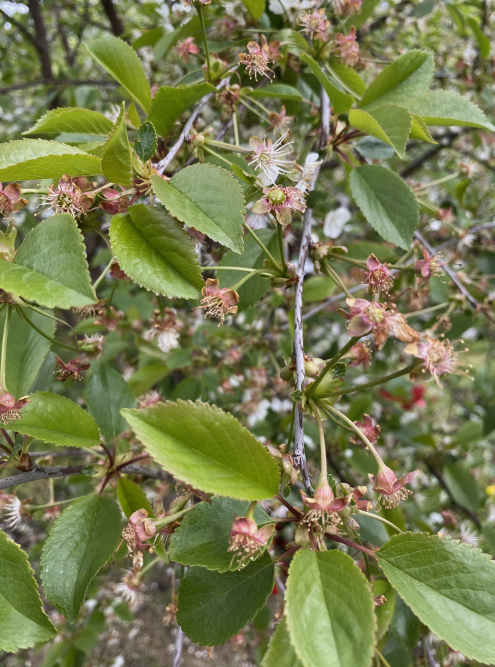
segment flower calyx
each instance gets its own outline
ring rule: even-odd
[[[250,516],[242,517],[235,516],[230,534],[228,552],[232,553],[231,567],[235,563],[239,569],[243,568],[251,561],[256,560],[267,547],[272,537],[275,530],[275,523],[267,524],[259,529],[255,520]]]
[[[222,326],[227,315],[234,315],[238,312],[239,295],[235,290],[227,288],[220,288],[218,279],[207,278],[205,286],[201,291],[202,297],[199,308],[203,310],[203,314],[206,319],[210,317],[220,319],[219,326]]]

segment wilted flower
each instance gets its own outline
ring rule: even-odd
[[[220,318],[220,322],[219,326],[223,325],[225,316],[231,314],[236,314],[238,309],[239,297],[236,291],[228,288],[219,288],[219,280],[208,278],[201,292],[202,297],[199,308],[203,310],[204,317]]]
[[[95,359],[99,358],[103,352],[104,337],[101,335],[96,335],[96,334],[89,337],[87,336],[82,340],[77,342],[78,350],[86,355]]]
[[[189,62],[189,57],[191,54],[195,55],[199,54],[200,51],[198,47],[194,42],[195,37],[191,36],[177,43],[176,49],[179,56],[185,63]]]
[[[467,375],[469,371],[464,371],[459,368],[460,363],[453,347],[452,343],[448,340],[442,340],[425,337],[424,341],[420,342],[414,342],[406,346],[405,352],[424,360],[424,370],[430,373],[438,386],[442,386],[439,379],[442,376],[448,374]]]
[[[273,131],[285,136],[286,133],[291,124],[295,117],[287,116],[285,106],[282,106],[280,112],[281,113],[271,112],[269,115],[269,119],[271,126],[272,124]]]
[[[361,362],[363,365],[363,370],[366,371],[369,367],[372,351],[371,353],[370,345],[369,341],[365,341],[356,343],[343,358],[349,358],[348,366],[353,367],[357,367]]]
[[[16,400],[14,396],[7,391],[3,391],[0,395],[0,424],[7,425],[20,419],[21,415],[20,410],[28,401],[27,395],[17,400]]]
[[[330,22],[325,15],[325,10],[323,8],[316,10],[311,11],[313,12],[304,11],[302,15],[299,18],[299,23],[303,28],[302,32],[308,33],[313,40],[316,36],[323,41],[327,41],[328,37],[326,33],[330,26]]]
[[[372,420],[370,416],[364,413],[363,417],[363,421],[356,421],[355,423],[357,427],[361,430],[371,443],[374,444],[378,439],[380,435],[381,429],[380,425],[374,425]],[[356,436],[351,436],[350,441],[356,444],[361,444],[362,439]]]
[[[304,193],[312,187],[322,161],[318,159],[319,155],[315,152],[310,152],[306,158],[300,180],[296,184],[297,189]]]
[[[22,190],[20,183],[10,183],[4,189],[0,182],[0,214],[7,218],[10,217],[11,213],[18,211],[24,207],[29,203],[27,199],[21,198]]]
[[[252,212],[262,215],[273,212],[279,223],[284,226],[290,224],[292,217],[291,210],[296,210],[304,212],[306,206],[303,201],[303,193],[298,189],[294,187],[285,187],[276,186],[269,188],[264,188],[263,192],[265,196],[253,204]]]
[[[349,504],[351,497],[349,494],[339,498],[335,498],[333,491],[327,481],[322,481],[316,488],[312,498],[305,493],[301,488],[300,492],[305,506],[309,508],[309,512],[305,515],[304,522],[310,524],[319,524],[325,530],[327,523],[335,524],[340,522],[340,518],[337,513],[342,510]]]
[[[145,333],[144,338],[149,341],[157,337],[157,343],[160,349],[166,353],[175,348],[179,347],[179,331],[182,325],[176,318],[176,314],[173,309],[165,308],[162,316],[159,310],[154,310],[153,327]]]
[[[397,312],[393,305],[389,311],[389,306],[378,302],[370,302],[364,299],[347,298],[346,302],[350,309],[350,313],[340,312],[349,320],[347,329],[350,336],[361,336],[371,332],[378,350],[382,348],[390,333],[404,342],[411,343],[420,341],[420,334],[408,325],[403,315]]]
[[[235,562],[242,568],[245,567],[250,560],[255,560],[264,550],[268,544],[275,530],[275,524],[267,524],[259,529],[254,519],[247,517],[235,517],[230,534],[228,551],[233,553],[231,564]]]
[[[105,212],[111,215],[114,215],[118,213],[124,213],[130,205],[130,201],[129,196],[123,194],[112,188],[107,188],[102,192],[103,200],[99,203],[99,207]]]
[[[393,508],[413,492],[403,487],[414,479],[419,472],[418,470],[408,473],[403,477],[398,479],[393,471],[381,461],[379,464],[379,470],[377,476],[370,475],[370,480],[373,485],[373,489],[380,494],[377,505],[377,510],[381,507],[388,508]]]
[[[119,323],[124,317],[124,313],[120,310],[116,310],[112,305],[110,308],[106,307],[96,308],[96,317],[94,323],[96,326],[100,326],[104,328],[108,331],[115,331]]]
[[[350,16],[361,11],[362,4],[362,0],[332,0],[333,5],[335,13],[344,15],[345,16]]]
[[[442,272],[440,268],[442,264],[439,261],[442,255],[438,253],[432,256],[430,256],[426,248],[422,247],[422,252],[424,259],[416,261],[414,265],[415,269],[420,271],[422,277],[428,280],[432,277],[442,275]]]
[[[280,173],[290,173],[293,169],[294,161],[285,159],[293,152],[291,146],[293,142],[282,143],[289,132],[287,132],[274,143],[269,139],[265,142],[258,137],[254,136],[249,139],[249,143],[254,153],[249,158],[248,164],[258,170],[262,171],[261,181],[264,185],[273,184],[275,183]],[[291,168],[286,168],[290,165]]]
[[[217,95],[217,99],[220,104],[229,108],[229,109],[232,114],[236,105],[240,100],[240,87],[237,83],[233,85],[226,85]]]
[[[91,364],[83,362],[81,359],[74,359],[70,360],[66,363],[56,355],[54,355],[58,369],[56,372],[58,381],[63,382],[70,378],[74,378],[76,380],[82,380],[82,372],[88,370]]]
[[[114,590],[117,595],[127,602],[131,608],[135,608],[138,604],[140,599],[140,592],[141,580],[138,572],[128,571],[119,583],[115,586]]]
[[[242,53],[237,55],[240,63],[245,65],[250,78],[254,75],[256,81],[258,74],[269,78],[273,71],[268,67],[268,63],[271,62],[269,48],[267,41],[264,35],[262,35],[260,41],[260,45],[253,41],[248,42],[247,47],[249,53]]]
[[[338,56],[345,65],[351,67],[358,63],[360,59],[360,54],[359,45],[356,38],[356,30],[354,26],[352,26],[347,36],[339,32],[335,37],[336,49]]]
[[[367,259],[368,274],[367,272],[365,280],[369,287],[369,293],[376,294],[382,291],[388,293],[393,286],[394,278],[386,263],[382,264],[373,253]]]
[[[88,193],[82,193],[80,189],[69,176],[65,174],[60,179],[58,185],[52,184],[48,187],[48,191],[45,199],[44,204],[49,206],[56,213],[68,213],[76,218],[86,214],[93,202],[93,196]]]

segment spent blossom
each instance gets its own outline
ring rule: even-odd
[[[431,256],[426,249],[427,248],[422,247],[423,259],[415,262],[414,267],[416,270],[420,271],[421,275],[424,279],[428,280],[432,277],[442,275],[441,266],[443,265],[438,261],[442,258],[440,253]]]
[[[182,60],[187,63],[189,62],[189,55],[196,55],[200,53],[199,47],[193,42],[195,38],[191,36],[181,41],[179,41],[176,47],[177,53]]]
[[[115,586],[114,591],[117,595],[128,603],[130,608],[137,608],[141,598],[140,592],[141,584],[141,578],[137,572],[127,571],[127,572],[119,583]]]
[[[28,396],[25,396],[18,399],[8,392],[4,390],[3,392],[0,392],[0,424],[5,426],[20,419],[21,415],[20,411],[22,407],[24,407],[28,401]]]
[[[379,470],[377,476],[370,475],[370,480],[373,485],[373,489],[380,494],[377,504],[377,509],[384,508],[393,508],[413,493],[409,489],[405,489],[404,486],[412,481],[420,471],[418,470],[408,473],[403,477],[398,479],[395,473],[381,461],[379,464]]]
[[[362,7],[362,0],[332,0],[332,4],[334,8],[335,13],[342,15],[347,17],[360,12]]]
[[[0,214],[7,218],[9,218],[12,213],[20,210],[26,206],[29,203],[27,199],[21,198],[22,191],[20,183],[10,183],[4,187],[0,182]]]
[[[424,361],[424,370],[429,373],[434,379],[437,385],[441,387],[440,377],[448,374],[467,375],[469,371],[459,369],[460,363],[452,344],[449,340],[444,340],[434,339],[427,336],[420,342],[413,342],[405,347],[404,351],[408,354],[416,356]]]
[[[72,178],[65,174],[60,179],[57,185],[53,183],[48,187],[48,191],[41,205],[47,205],[56,213],[68,213],[76,218],[86,215],[93,202],[93,196],[89,193],[82,193]]]
[[[338,56],[345,65],[351,67],[355,66],[360,60],[360,51],[356,36],[356,30],[354,26],[352,26],[347,36],[339,32],[335,37],[336,51]]]
[[[319,160],[319,155],[315,152],[310,152],[306,158],[300,180],[297,182],[296,187],[303,193],[311,189],[319,170],[320,165],[322,164],[322,160]]]
[[[367,265],[368,271],[366,274],[365,281],[368,285],[370,294],[377,294],[381,291],[388,293],[392,287],[394,282],[394,278],[387,264],[379,261],[374,254],[370,254],[367,260]]]
[[[380,350],[384,345],[390,333],[403,342],[410,343],[420,342],[420,334],[407,324],[406,318],[396,310],[394,305],[382,304],[378,302],[370,302],[364,299],[347,298],[346,302],[350,309],[350,313],[341,312],[348,320],[347,330],[350,336],[362,336],[369,333],[373,335],[376,347]]]
[[[70,378],[77,380],[82,380],[82,373],[90,368],[90,364],[80,359],[72,359],[65,363],[61,358],[54,354],[56,363],[58,367],[56,371],[57,376],[57,380],[63,383]]]
[[[330,22],[325,15],[325,11],[322,7],[321,9],[315,10],[311,12],[305,11],[303,13],[299,18],[299,23],[303,28],[302,32],[308,33],[312,40],[317,37],[324,42],[328,40],[327,30],[330,26]]]
[[[264,197],[257,201],[253,206],[252,211],[257,214],[264,215],[262,214],[273,213],[280,224],[283,226],[290,224],[292,217],[292,211],[297,210],[303,213],[306,208],[303,198],[303,194],[298,188],[274,186],[274,187],[263,189]]]
[[[182,326],[181,322],[177,320],[175,310],[166,307],[162,315],[159,310],[155,310],[151,328],[145,333],[144,338],[149,341],[156,338],[159,348],[166,353],[175,348],[179,347],[179,332]]]
[[[286,115],[286,111],[285,106],[282,106],[280,112],[281,113],[271,112],[269,115],[269,120],[272,127],[273,132],[281,135],[285,135],[288,129],[292,123],[294,119],[294,117]]]
[[[264,550],[267,546],[275,530],[275,524],[267,524],[259,529],[255,520],[249,517],[235,517],[230,534],[228,552],[233,553],[232,562],[238,564],[239,568],[245,567],[249,561],[255,560]]]
[[[304,522],[310,524],[319,524],[325,530],[328,524],[335,524],[340,523],[340,518],[337,513],[345,508],[350,503],[351,495],[346,495],[343,497],[335,498],[333,491],[328,482],[323,481],[316,487],[313,498],[309,496],[301,489],[300,491],[304,504],[310,511],[305,515]]]
[[[380,435],[381,429],[379,424],[374,425],[371,417],[367,414],[363,414],[363,421],[356,421],[355,423],[358,428],[362,431],[369,441],[373,444],[377,441]],[[351,436],[350,441],[356,444],[361,444],[362,439],[356,436]]]
[[[263,141],[259,137],[254,136],[249,139],[249,143],[253,151],[248,164],[256,169],[262,171],[261,180],[264,185],[275,184],[280,173],[289,173],[293,171],[294,161],[286,159],[292,152],[292,141],[283,142],[288,134],[287,130],[274,144],[271,139]]]
[[[17,496],[11,495],[9,500],[5,503],[3,509],[5,517],[5,523],[8,528],[11,529],[17,528],[20,524],[24,517],[23,510],[23,506],[22,502]]]
[[[204,317],[220,318],[220,322],[219,326],[223,325],[226,316],[230,314],[236,314],[238,309],[239,297],[236,291],[232,289],[219,287],[219,280],[208,278],[205,285],[201,291],[202,297],[199,308],[203,310]]]
[[[250,78],[254,77],[256,81],[258,75],[270,77],[274,72],[267,66],[271,62],[270,51],[266,38],[262,35],[259,44],[253,41],[248,42],[247,47],[248,53],[242,53],[238,55],[239,62],[245,65],[248,74]]]
[[[363,370],[366,371],[369,366],[372,354],[369,341],[365,341],[356,343],[343,358],[347,358],[351,360],[347,363],[349,367],[355,367],[359,366],[359,364],[363,363]]]

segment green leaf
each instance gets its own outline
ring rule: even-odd
[[[57,636],[57,631],[44,611],[37,584],[26,554],[14,541],[10,540],[4,532],[0,531],[0,650],[14,653],[21,649],[29,648],[40,642],[45,642]]]
[[[349,181],[352,194],[354,199],[367,220],[381,237],[403,249],[408,250],[419,221],[419,208],[415,197],[410,189],[399,176],[384,167],[372,165],[359,167],[352,171]]]
[[[469,26],[475,37],[480,51],[481,56],[486,59],[490,55],[491,46],[490,39],[485,35],[480,27],[479,23],[472,17],[467,17],[467,25]]]
[[[131,151],[126,128],[125,117],[125,105],[122,104],[119,115],[107,140],[103,148],[101,162],[103,174],[109,182],[114,183],[130,188],[132,184],[132,164]]]
[[[394,148],[384,142],[377,139],[371,136],[367,136],[359,140],[354,146],[359,154],[366,158],[374,160],[383,160],[388,159],[395,155],[395,151]]]
[[[238,253],[243,252],[243,238],[242,227],[244,222],[245,204],[242,189],[237,181],[225,169],[207,164],[201,164],[183,168],[167,182],[159,176],[151,176],[154,193],[174,217]]]
[[[93,578],[112,556],[121,538],[121,512],[113,499],[94,494],[74,501],[57,519],[44,545],[41,560],[41,576],[45,593],[50,602],[72,623],[76,622],[88,587]]]
[[[286,614],[290,637],[297,655],[305,667],[368,667],[371,663],[373,650],[375,623],[373,611],[374,605],[368,582],[349,556],[337,550],[323,552],[301,551],[295,555],[290,567],[286,596]]]
[[[98,174],[102,172],[99,158],[95,157],[76,147],[53,141],[38,139],[24,139],[0,144],[0,181],[32,180],[39,179],[59,178],[65,174],[72,177]]]
[[[15,311],[11,315],[7,347],[6,380],[7,389],[17,398],[25,396],[31,388],[50,349],[51,343],[37,332]],[[28,316],[35,325],[49,336],[54,337],[56,321],[35,311],[28,311]],[[4,310],[0,317],[0,340],[3,339],[4,318],[6,314]]]
[[[460,651],[469,658],[488,664],[495,662],[495,645],[493,641],[495,634],[495,564],[487,555],[465,544],[436,536],[406,533],[391,538],[378,552],[379,564],[390,582],[413,612],[441,639],[445,641],[454,649]]]
[[[61,133],[78,134],[84,134],[101,136],[105,136],[112,130],[112,121],[101,113],[81,108],[72,108],[68,107],[51,110],[42,116],[31,129],[23,133],[24,135],[35,134],[57,134]]]
[[[380,2],[380,0],[363,0],[361,11],[353,16],[349,20],[349,26],[353,26],[358,29],[370,18],[374,11],[376,7]]]
[[[404,104],[412,114],[419,115],[428,126],[446,126],[450,125],[482,128],[495,131],[495,126],[488,121],[482,110],[467,98],[451,91],[436,90],[418,96]]]
[[[97,302],[95,293],[90,283],[82,235],[74,219],[69,214],[58,214],[50,217],[39,224],[27,234],[12,263],[0,260],[0,288],[49,308],[57,307],[66,308],[88,305]]]
[[[104,363],[100,363],[92,368],[92,374],[87,386],[84,396],[89,411],[94,418],[99,428],[101,434],[110,440],[114,440],[128,428],[127,422],[120,413],[121,408],[135,408],[136,402],[133,391],[119,372]]]
[[[229,251],[220,262],[220,266],[235,266],[258,269],[262,268],[263,262],[266,257],[263,251],[250,234],[244,239],[244,251],[242,255]],[[238,289],[239,299],[239,312],[243,312],[257,303],[270,289],[270,281],[258,275],[248,279],[250,280]],[[276,259],[280,258],[277,234],[274,230],[262,229],[255,231],[259,238],[273,255]],[[236,271],[221,270],[218,275],[220,287],[230,287],[240,280],[243,274]]]
[[[478,483],[468,469],[459,464],[450,464],[443,469],[445,481],[450,491],[456,502],[475,513],[478,511],[483,501],[486,496]]]
[[[232,553],[228,552],[230,533],[235,516],[245,516],[249,506],[249,502],[223,497],[213,497],[211,505],[205,501],[197,504],[194,511],[185,516],[180,526],[172,536],[170,542],[170,556],[173,561],[186,565],[195,565],[222,572],[232,569],[238,569],[235,564],[231,569]],[[270,520],[267,514],[260,506],[256,506],[253,517],[259,526],[266,524]]]
[[[354,102],[354,96],[342,92],[330,81],[321,68],[309,55],[303,53],[300,57],[302,61],[306,63],[314,75],[327,93],[334,111],[337,116],[344,114],[350,109]]]
[[[394,147],[399,157],[404,158],[406,145],[412,128],[412,118],[410,113],[401,107],[389,104],[368,113],[359,109],[353,109],[349,111],[349,121],[352,126]]]
[[[301,94],[297,88],[286,84],[272,84],[259,88],[253,88],[255,89],[245,88],[241,89],[241,95],[250,98],[273,98],[281,100],[300,101],[303,99]]]
[[[324,276],[314,276],[304,281],[304,299],[305,303],[313,303],[322,301],[329,297],[331,293],[335,290],[335,283],[332,278]]]
[[[193,566],[180,583],[177,622],[191,640],[205,646],[212,646],[224,643],[231,637],[239,632],[256,614],[264,605],[273,588],[274,580],[274,563],[267,553],[239,571],[221,573]]]
[[[330,57],[326,65],[329,71],[341,86],[356,98],[361,99],[366,89],[366,85],[356,70],[345,65],[336,57]]]
[[[177,88],[168,86],[164,86],[159,89],[152,100],[150,113],[148,119],[154,126],[158,134],[165,137],[176,121],[179,120],[183,113],[198,102],[207,94],[215,91],[215,87],[207,83],[200,83],[189,87]]]
[[[395,595],[395,609],[391,624],[391,629],[394,635],[402,647],[406,650],[412,650],[417,644],[421,627],[421,622],[417,617],[405,603],[399,595]]]
[[[156,42],[154,52],[156,62],[157,62],[166,56],[174,45],[180,40],[182,40],[190,36],[196,35],[201,33],[201,27],[198,15],[194,15],[192,18],[179,28],[170,32],[166,33]],[[206,17],[205,23],[207,26],[208,20]]]
[[[385,635],[389,628],[394,614],[396,595],[395,591],[391,585],[384,579],[375,580],[373,583],[373,597],[375,598],[383,595],[386,599],[386,602],[375,608],[375,613],[377,620],[377,626],[376,639],[378,641]]]
[[[38,392],[30,396],[30,401],[21,411],[21,419],[15,423],[16,430],[20,433],[25,434],[55,445],[71,447],[91,447],[99,444],[100,440],[97,425],[92,416],[76,403],[60,395],[47,392]]]
[[[367,111],[373,110],[386,104],[403,104],[413,98],[426,92],[429,88],[433,78],[434,70],[434,61],[431,53],[419,50],[410,50],[404,54],[396,61],[385,68],[371,83],[366,90],[359,106]]]
[[[277,626],[275,632],[272,636],[266,653],[260,667],[303,667],[302,662],[298,659],[294,649],[291,643],[286,621],[285,616]]]
[[[411,13],[411,17],[419,19],[427,15],[435,8],[436,4],[436,0],[425,0],[421,2],[414,7]]]
[[[144,162],[146,162],[152,158],[156,151],[157,147],[157,137],[155,129],[153,125],[150,121],[145,121],[136,132],[134,140],[134,149],[139,158]]]
[[[150,87],[140,59],[132,48],[123,40],[113,36],[107,35],[92,41],[85,46],[95,59],[113,78],[117,80],[128,93],[142,108],[147,114],[150,110],[151,102]]]
[[[256,20],[258,20],[264,12],[266,7],[265,0],[242,0],[244,4],[250,13],[252,17]]]
[[[143,47],[148,46],[154,46],[163,35],[164,31],[163,27],[159,26],[159,27],[148,30],[142,33],[141,36],[136,39],[132,42],[132,48],[136,51]]]
[[[421,117],[416,115],[412,115],[412,127],[411,131],[410,138],[424,141],[435,144],[437,143],[432,137],[425,122]]]
[[[179,225],[162,210],[142,204],[134,204],[126,213],[117,215],[112,218],[110,233],[112,248],[115,256],[125,273],[141,286],[156,293],[171,297],[195,299],[204,284],[197,261],[192,241]]]
[[[117,494],[122,510],[128,519],[134,512],[144,508],[144,509],[148,511],[148,516],[153,517],[153,512],[152,507],[143,490],[134,482],[124,477],[120,477],[117,486]]]
[[[180,400],[176,403],[166,402],[144,410],[123,410],[123,414],[149,453],[167,470],[181,480],[208,493],[230,496],[237,499],[254,501],[272,497],[277,493],[280,474],[277,465],[268,452],[251,433],[244,428],[237,419],[215,406],[199,402],[193,403]]]

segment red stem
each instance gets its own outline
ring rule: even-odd
[[[14,448],[14,443],[9,435],[6,430],[2,428],[3,429],[0,429],[1,432],[4,437],[9,445],[13,448]]]
[[[121,464],[115,468],[116,472],[121,470],[125,467],[138,461],[148,458],[150,458],[151,455],[146,454],[142,454],[133,458],[132,459]]]
[[[376,553],[373,551],[344,538],[333,534],[325,533],[325,536],[332,540],[337,542],[351,547],[361,551],[366,554],[376,558]]]
[[[114,459],[111,452],[110,451],[104,443],[101,443],[102,448],[103,448],[106,453],[108,457],[110,466],[113,467],[114,463]]]
[[[301,548],[298,544],[297,546],[292,547],[280,556],[275,559],[274,560],[275,564],[283,560],[294,553]]]
[[[281,496],[277,494],[276,497],[296,518],[298,514],[301,515],[304,513],[298,508],[295,508],[289,503]]]

